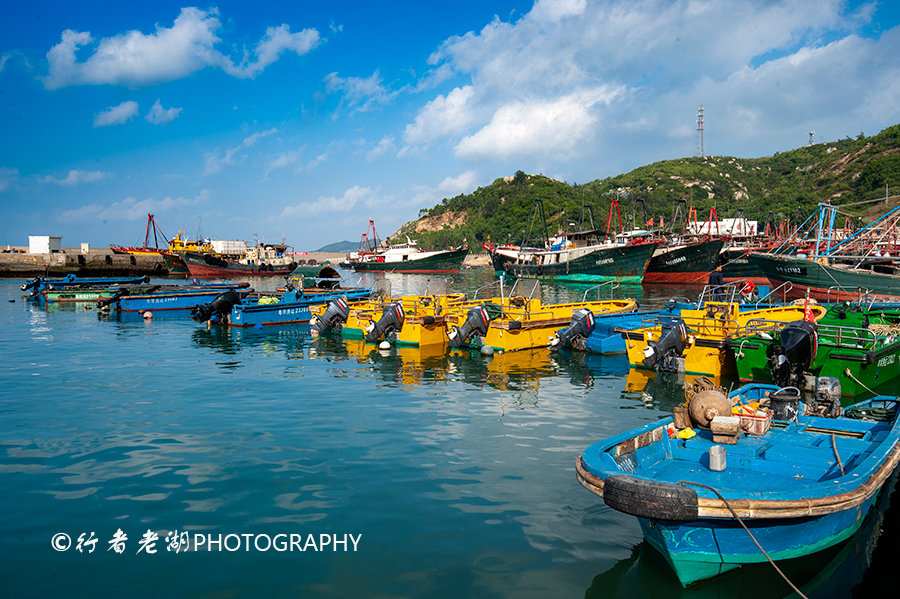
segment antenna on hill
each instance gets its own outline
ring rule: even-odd
[[[810,146],[814,145],[814,137],[815,133],[814,131],[810,131],[809,133],[809,137],[808,146]]]
[[[697,126],[698,136],[698,156],[701,158],[705,156],[704,143],[704,109],[702,103],[698,110]]]

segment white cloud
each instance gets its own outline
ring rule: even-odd
[[[436,139],[466,131],[477,118],[469,104],[475,92],[473,86],[465,86],[453,90],[446,96],[440,95],[426,104],[416,117],[414,122],[406,126],[403,136],[405,143],[412,145],[427,143]]]
[[[366,153],[366,162],[372,162],[389,153],[396,148],[393,137],[389,136],[384,136],[378,144]]]
[[[435,187],[420,185],[412,188],[412,195],[411,200],[407,203],[411,206],[431,206],[439,202],[444,198],[454,197],[462,193],[469,193],[477,187],[478,183],[478,174],[474,171],[470,170],[462,173],[454,177],[447,177]]]
[[[217,173],[221,171],[227,166],[232,166],[237,163],[239,158],[238,153],[245,149],[252,147],[261,139],[277,133],[278,128],[272,128],[264,131],[255,133],[243,139],[241,143],[228,149],[223,152],[218,150],[205,154],[205,164],[203,176],[209,176]]]
[[[559,171],[553,160],[566,159],[566,170],[579,177],[602,175],[606,169],[629,168],[655,160],[694,154],[696,108],[703,103],[707,109],[707,142],[720,149],[730,143],[734,151],[747,152],[742,135],[766,141],[767,151],[782,149],[804,131],[840,126],[834,137],[879,129],[900,120],[896,50],[900,45],[900,28],[885,31],[878,37],[860,37],[876,15],[872,4],[853,6],[839,0],[792,0],[760,3],[750,0],[607,0],[600,2],[577,0],[539,0],[526,15],[507,22],[495,17],[480,30],[448,38],[428,60],[430,68],[412,89],[424,92],[433,81],[455,81],[457,88],[426,100],[404,131],[400,156],[424,155],[430,146],[453,147],[458,158],[528,161],[514,168]],[[846,131],[834,115],[854,116],[859,123]],[[604,90],[600,102],[592,99],[597,90]]]
[[[151,34],[133,31],[101,39],[91,55],[79,63],[76,53],[95,42],[90,33],[66,30],[62,33],[60,42],[47,52],[48,74],[43,80],[46,89],[56,89],[70,85],[99,84],[125,85],[134,87],[182,78],[206,67],[215,66],[231,75],[239,77],[254,77],[287,51],[302,55],[316,47],[320,40],[318,32],[311,28],[292,34],[286,24],[269,28],[254,50],[255,61],[245,58],[238,64],[215,49],[220,40],[215,33],[220,27],[217,9],[205,11],[190,7],[183,8],[171,27],[156,26],[156,31]]]
[[[76,169],[70,170],[65,178],[61,179],[48,175],[43,180],[44,183],[50,183],[62,186],[76,186],[85,183],[95,182],[104,179],[110,175],[101,171],[85,171]]]
[[[370,77],[366,78],[353,77],[341,78],[334,72],[327,75],[324,80],[327,93],[343,93],[342,104],[361,112],[373,111],[376,107],[388,104],[400,92],[388,90],[383,84],[379,71],[376,70]]]
[[[359,204],[372,205],[378,201],[373,189],[366,187],[361,187],[357,185],[347,189],[341,197],[323,196],[312,202],[303,202],[290,206],[285,207],[279,215],[279,219],[294,216],[312,216],[322,214],[346,213],[351,211]]]
[[[455,148],[456,155],[466,159],[476,159],[488,157],[499,157],[505,159],[519,155],[548,154],[568,155],[579,149],[582,141],[591,134],[599,118],[592,109],[597,104],[609,104],[623,92],[619,89],[597,88],[592,90],[584,90],[556,99],[514,103],[500,107],[486,126],[472,135],[463,138]]]
[[[183,108],[171,108],[165,109],[163,108],[159,99],[158,98],[145,118],[147,121],[153,124],[163,124],[173,121],[180,113]]]
[[[19,173],[18,169],[7,167],[0,167],[0,192],[4,191],[14,184],[18,179]]]
[[[133,101],[127,101],[115,106],[111,107],[95,116],[94,123],[94,127],[99,127],[124,124],[138,114],[138,104]]]
[[[143,200],[138,200],[132,197],[107,205],[96,203],[87,204],[78,208],[61,212],[57,219],[62,222],[94,222],[98,220],[127,221],[136,221],[145,220],[148,213],[158,213],[165,212],[180,208],[193,207],[201,205],[209,200],[209,190],[203,189],[195,198],[187,198],[181,197],[175,198],[167,197],[157,201],[151,198]]]

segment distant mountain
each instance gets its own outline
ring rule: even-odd
[[[343,241],[335,242],[322,247],[313,251],[317,252],[328,253],[342,253],[358,249],[359,242]]]
[[[520,243],[530,229],[529,241],[536,242],[539,224],[531,218],[533,200],[541,199],[549,233],[575,226],[585,217],[581,228],[589,228],[588,207],[596,228],[605,229],[609,217],[617,230],[620,217],[624,228],[662,219],[682,227],[692,206],[697,212],[690,215],[702,223],[715,207],[719,219],[742,215],[759,222],[761,229],[766,221],[802,223],[822,201],[842,207],[841,220],[869,220],[872,213],[883,213],[886,204],[873,204],[900,189],[900,125],[894,125],[869,138],[864,135],[806,146],[762,158],[743,158],[715,156],[672,159],[640,167],[628,173],[580,184],[557,181],[541,175],[529,175],[521,171],[468,193],[445,199],[438,205],[420,210],[418,219],[405,224],[397,233],[418,240],[423,249],[446,248],[460,244],[465,239],[473,248],[489,237],[492,241]],[[614,200],[618,201],[621,216],[609,213]]]

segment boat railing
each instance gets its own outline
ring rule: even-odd
[[[855,299],[850,300],[851,304],[863,306],[867,303],[871,306],[877,298],[872,291],[866,288],[858,287],[852,288],[835,285],[828,288],[826,295],[826,304],[837,303],[841,301],[841,296],[851,296],[856,295]]]
[[[591,287],[585,290],[582,298],[582,302],[587,302],[588,294],[595,289],[597,292],[597,297],[596,301],[601,301],[601,292],[604,287],[608,287],[609,290],[608,299],[613,300],[613,291],[619,287],[619,283],[615,281],[607,281]]]
[[[736,335],[741,328],[736,319],[707,316],[680,316],[676,315],[666,316],[656,316],[648,315],[641,318],[641,328],[653,328],[667,324],[679,319],[683,320],[690,333],[694,335],[717,337],[731,337]]]
[[[740,283],[727,283],[722,285],[705,285],[698,298],[698,305],[703,305],[708,301],[733,303],[740,299]]]
[[[761,305],[772,303],[771,298],[777,298],[781,295],[781,303],[786,303],[787,294],[793,289],[793,285],[791,281],[787,281],[771,290],[764,296],[757,301],[754,306],[758,309]]]
[[[781,331],[789,323],[782,321],[775,321],[764,319],[750,319],[744,326],[739,328],[736,337],[745,337],[753,335],[767,334],[773,336]]]
[[[875,348],[878,338],[875,332],[868,329],[833,325],[818,325],[817,330],[819,341],[843,347],[851,347],[857,349],[871,350]]]
[[[540,281],[536,279],[516,279],[516,280],[511,289],[509,295],[511,297],[524,297],[528,299],[541,298],[541,290]],[[526,289],[529,284],[531,284],[531,288],[529,293],[526,293]]]

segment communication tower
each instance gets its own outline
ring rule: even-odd
[[[815,133],[814,131],[810,131],[809,133],[809,137],[808,146],[810,146],[814,145],[814,137]]]
[[[704,144],[704,118],[703,114],[704,110],[703,105],[699,105],[697,122],[698,140],[698,157],[705,157]]]

